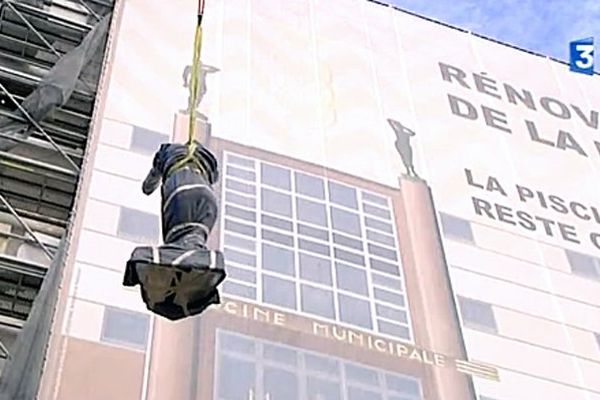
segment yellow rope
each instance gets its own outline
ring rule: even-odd
[[[172,172],[177,170],[192,161],[205,175],[206,171],[202,164],[193,156],[196,148],[196,144],[194,140],[195,136],[196,121],[195,112],[196,104],[200,90],[201,80],[200,82],[199,77],[201,66],[202,28],[199,22],[196,27],[194,42],[193,58],[191,68],[192,68],[191,77],[189,88],[190,92],[190,102],[188,106],[189,124],[188,130],[187,153],[186,157],[173,165],[168,171],[167,176]]]
[[[195,121],[195,108],[199,93],[200,93],[200,87],[199,74],[201,66],[201,62],[202,28],[200,24],[197,24],[194,42],[194,48],[190,87],[190,102],[188,111],[190,116],[189,123],[189,134],[188,145],[191,146],[194,141]]]

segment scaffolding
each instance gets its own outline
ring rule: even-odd
[[[103,54],[98,54],[80,78],[73,93],[65,105],[55,110],[50,117],[40,123],[14,116],[24,98],[29,95],[62,55],[79,45],[84,37],[103,16],[112,11],[114,5],[112,0],[0,0],[0,117],[7,117],[17,122],[29,122],[36,130],[27,140],[19,141],[18,146],[8,152],[0,151],[0,369],[4,358],[10,357],[11,346],[29,313],[70,219],[79,178],[80,167],[84,158]]]

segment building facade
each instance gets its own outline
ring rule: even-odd
[[[159,195],[143,196],[140,186],[160,142],[185,140],[186,71],[192,52],[193,23],[194,1],[170,0],[169,13],[160,0],[127,0],[116,3],[108,61],[78,203],[40,393],[42,399],[244,400],[391,399],[431,400],[600,399],[600,233],[600,198],[593,179],[599,168],[598,120],[600,79],[570,73],[566,65],[367,0],[290,0],[283,3],[261,0],[208,0],[204,25],[203,59],[207,92],[199,106],[199,127],[206,144],[219,156],[222,175],[216,190],[221,200],[221,216],[209,244],[225,252],[228,276],[222,287],[223,303],[199,317],[173,323],[148,313],[137,290],[121,287],[124,264],[135,245],[160,241]]]

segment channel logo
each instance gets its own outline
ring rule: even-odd
[[[574,72],[590,75],[593,75],[594,67],[594,48],[593,37],[584,39],[576,40],[569,43],[570,55],[570,70]]]

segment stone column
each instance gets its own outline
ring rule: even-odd
[[[404,176],[399,179],[401,188],[400,201],[405,212],[405,225],[402,229],[409,238],[403,245],[409,242],[412,268],[407,273],[407,286],[410,277],[412,288],[407,288],[410,292],[409,300],[418,313],[413,312],[412,317],[414,321],[416,341],[419,347],[454,358],[465,360],[466,354],[440,235],[437,224],[435,207],[430,189],[425,181],[418,178]],[[471,377],[458,372],[451,364],[445,368],[433,367],[430,372],[435,393],[433,397],[438,399],[476,400]],[[452,364],[451,360],[446,363]]]

